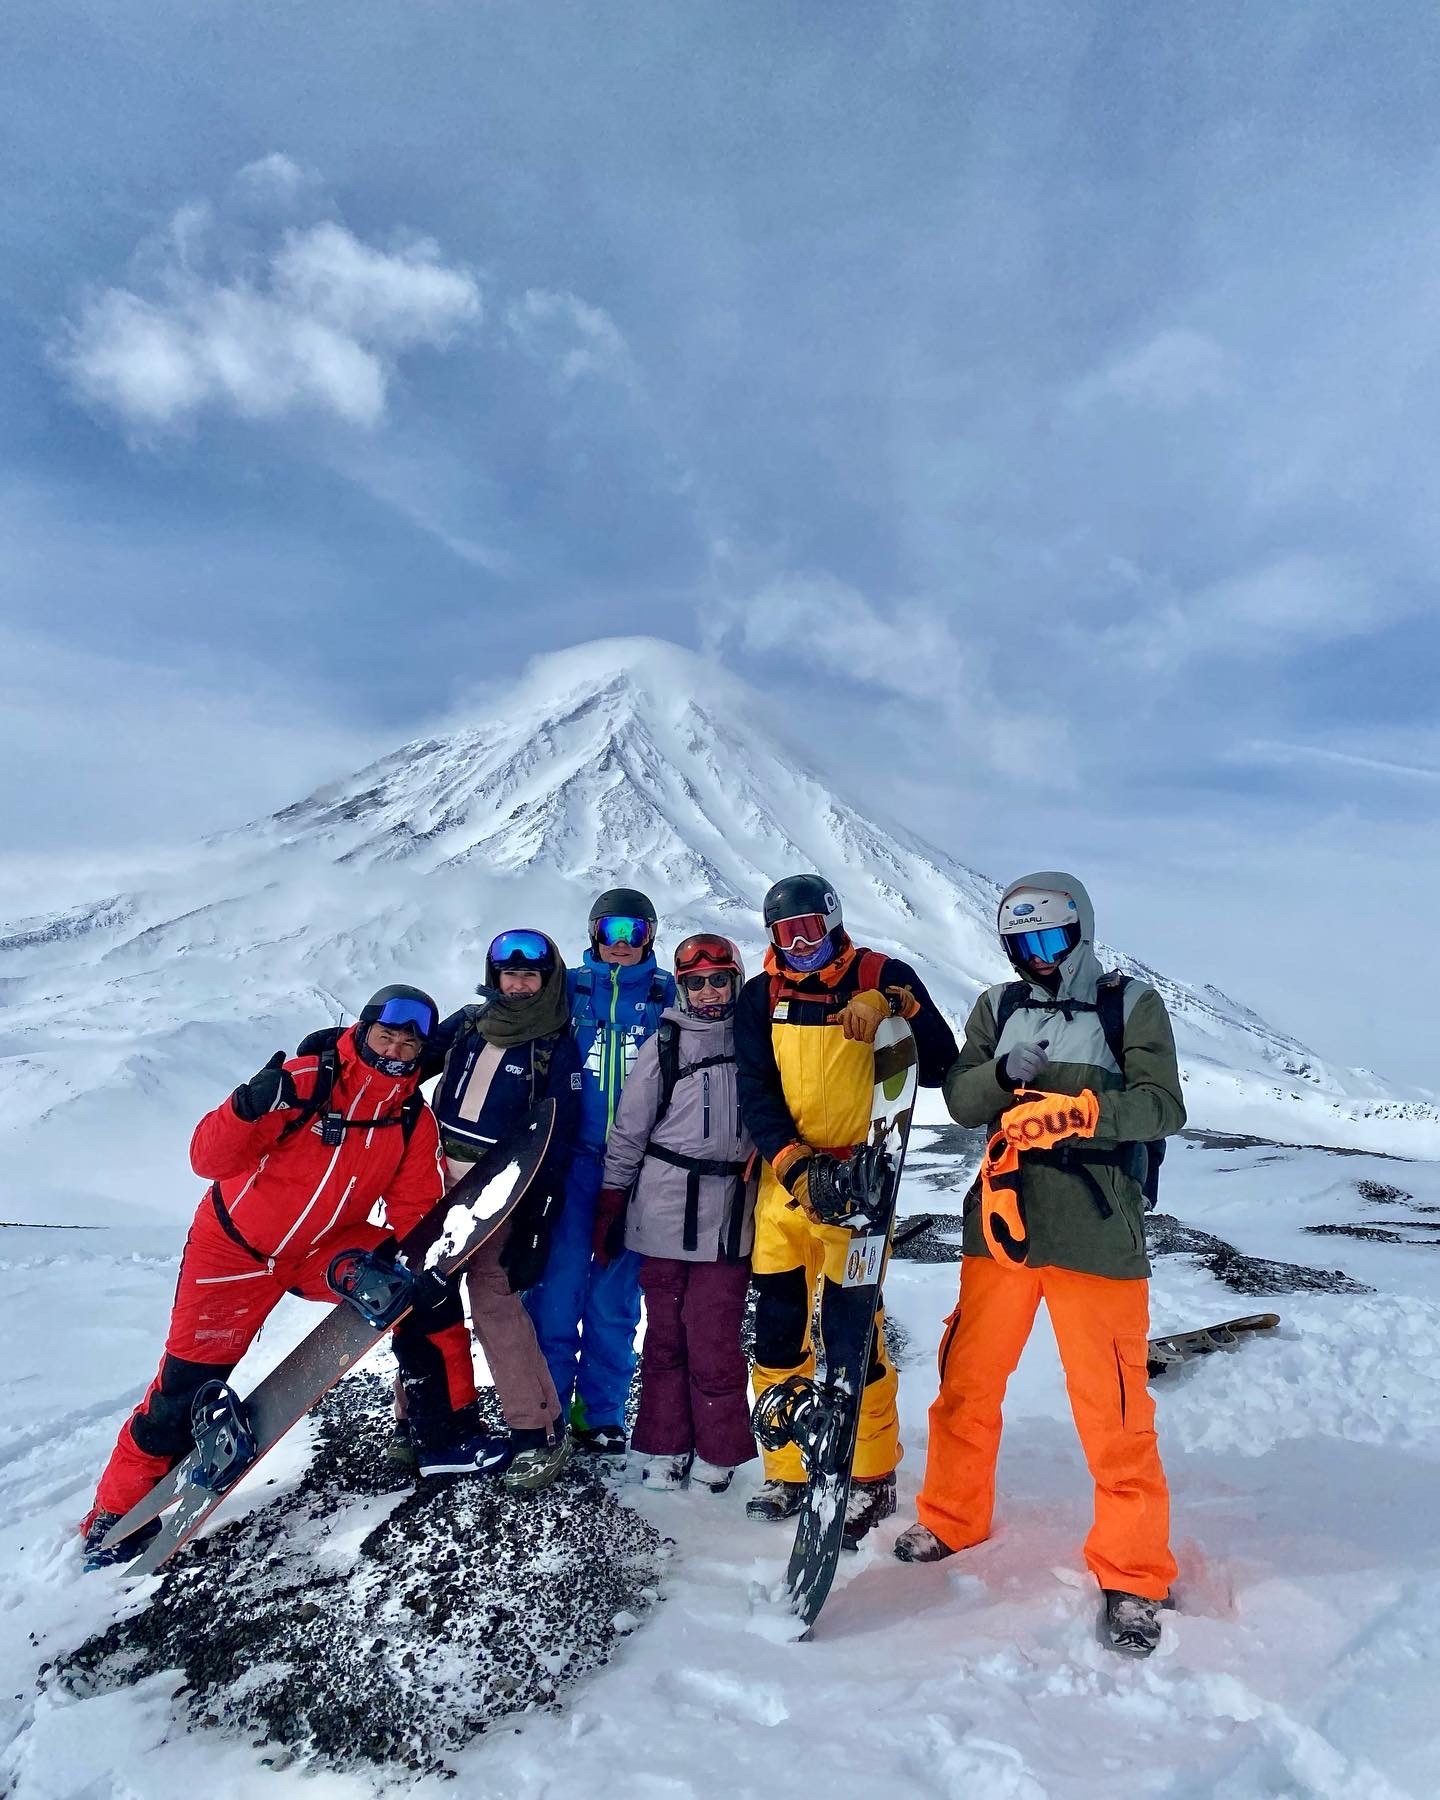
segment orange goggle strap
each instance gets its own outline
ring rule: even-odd
[[[999,1267],[1012,1268],[1024,1265],[1029,1251],[1029,1236],[1021,1186],[1020,1154],[1000,1131],[989,1139],[981,1167],[981,1220],[983,1237],[993,1259]]]

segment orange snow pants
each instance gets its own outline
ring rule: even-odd
[[[989,1256],[963,1258],[959,1304],[947,1321],[939,1352],[941,1388],[930,1410],[927,1467],[918,1503],[919,1520],[952,1549],[962,1549],[986,1539],[991,1528],[1004,1392],[1029,1335],[1041,1300],[1045,1300],[1063,1363],[1071,1409],[1095,1488],[1095,1518],[1085,1545],[1085,1560],[1101,1586],[1162,1600],[1178,1571],[1169,1547],[1169,1496],[1154,1430],[1154,1404],[1147,1385],[1148,1281],[1112,1279],[1055,1268],[999,1267]]]

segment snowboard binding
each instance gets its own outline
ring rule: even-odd
[[[387,1328],[418,1304],[424,1305],[424,1298],[419,1291],[424,1278],[418,1278],[402,1264],[377,1252],[351,1249],[339,1252],[331,1261],[327,1273],[327,1283],[336,1296],[350,1304],[369,1323],[378,1330]]]
[[[212,1493],[223,1494],[238,1480],[256,1456],[256,1436],[242,1399],[225,1381],[213,1380],[204,1384],[195,1394],[190,1412],[197,1462],[191,1472],[190,1481]]]
[[[798,1447],[808,1468],[821,1455],[835,1417],[835,1409],[824,1391],[809,1376],[793,1375],[767,1389],[756,1403],[752,1415],[752,1426],[761,1447],[774,1453],[793,1443]]]
[[[858,1147],[846,1161],[818,1152],[808,1162],[808,1203],[822,1223],[861,1233],[870,1227],[883,1198],[886,1178],[892,1167],[884,1139]]]

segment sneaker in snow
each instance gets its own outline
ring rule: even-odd
[[[472,1435],[448,1444],[416,1452],[417,1474],[423,1478],[453,1475],[496,1475],[506,1471],[515,1454],[514,1433]]]
[[[727,1490],[735,1473],[735,1467],[714,1464],[697,1457],[692,1462],[690,1468],[690,1481],[692,1488],[698,1485],[712,1493],[719,1494]]]
[[[908,1563],[925,1563],[938,1562],[956,1553],[922,1523],[916,1522],[898,1535],[893,1546],[895,1558]]]
[[[660,1455],[647,1457],[644,1463],[641,1480],[643,1486],[653,1491],[673,1492],[681,1489],[691,1462],[690,1454]]]
[[[1145,1657],[1151,1654],[1160,1641],[1161,1629],[1158,1613],[1164,1603],[1120,1590],[1103,1590],[1105,1603],[1104,1635],[1109,1647],[1122,1654],[1137,1657]]]
[[[896,1481],[894,1473],[862,1480],[852,1479],[846,1510],[842,1547],[853,1551],[874,1526],[894,1514],[896,1507]]]
[[[587,1454],[618,1458],[626,1455],[627,1441],[623,1427],[611,1424],[604,1424],[594,1427],[572,1427],[570,1436],[574,1449]]]
[[[779,1521],[795,1516],[803,1504],[807,1490],[806,1482],[791,1482],[775,1479],[767,1479],[746,1503],[746,1513],[749,1518],[771,1521]]]
[[[574,1444],[570,1433],[561,1427],[557,1436],[540,1429],[512,1432],[511,1438],[516,1447],[512,1460],[502,1479],[503,1486],[510,1491],[539,1490],[551,1484],[571,1460]]]
[[[123,1514],[94,1508],[81,1526],[83,1537],[83,1571],[90,1572],[131,1561],[138,1556],[160,1531],[163,1523],[161,1518],[154,1519],[141,1526],[128,1536],[108,1548],[102,1548],[102,1541]]]

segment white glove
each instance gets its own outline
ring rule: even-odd
[[[1014,1088],[1026,1087],[1035,1083],[1039,1075],[1048,1065],[1048,1040],[1022,1042],[1010,1050],[1003,1059],[1002,1068],[1006,1081]]]

